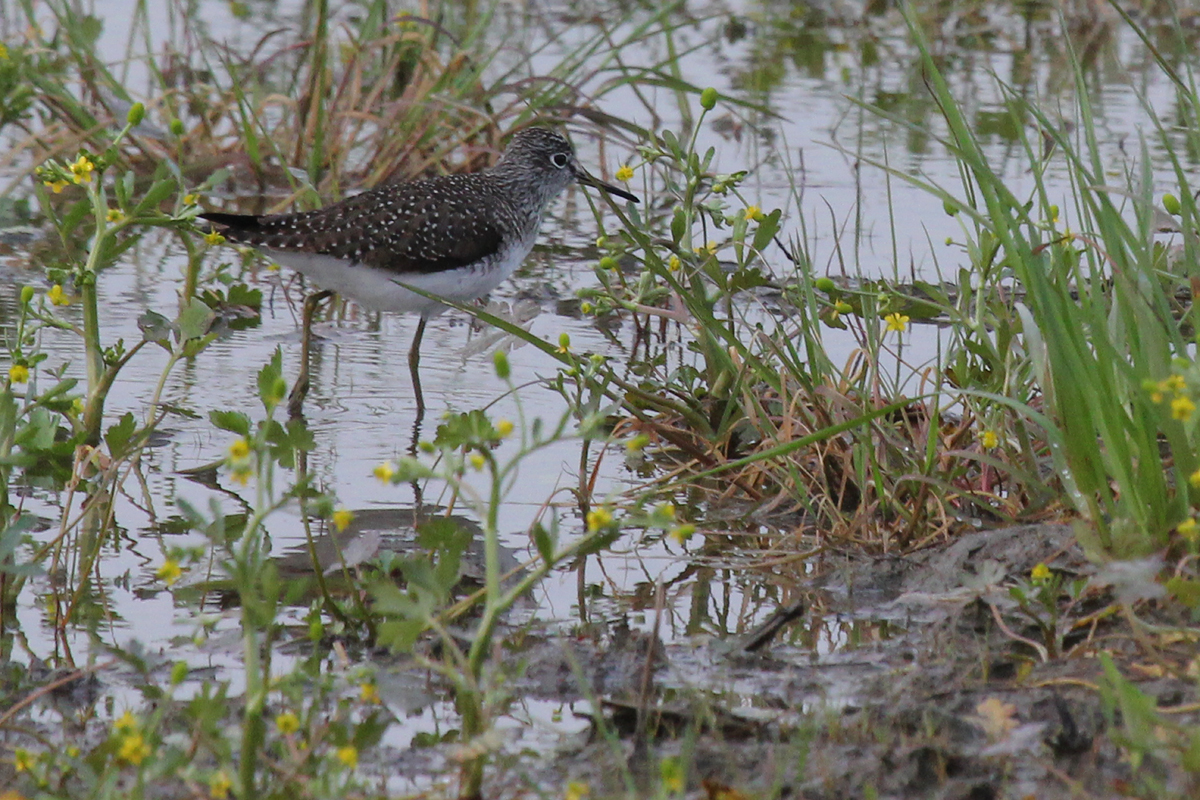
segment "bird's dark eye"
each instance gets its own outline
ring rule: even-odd
[[[568,155],[561,153],[555,153],[550,158],[552,164],[557,168],[563,168],[567,166],[568,160]]]

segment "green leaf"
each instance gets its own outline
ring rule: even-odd
[[[532,532],[533,540],[539,554],[544,563],[552,565],[555,551],[555,540],[551,533],[539,522],[534,525]]]
[[[209,413],[210,422],[219,429],[228,431],[249,439],[251,430],[251,420],[246,414],[238,412],[214,410]]]
[[[601,552],[619,539],[621,534],[618,526],[613,526],[612,529],[590,535],[587,540],[578,547],[576,551],[576,556],[585,556]]]
[[[682,149],[677,138],[673,132],[669,130],[663,130],[661,134],[661,139],[664,147],[670,151],[676,160],[680,160],[682,155]]]
[[[417,536],[416,541],[419,547],[433,552],[454,551],[462,552],[470,542],[471,536],[455,519],[444,517],[437,517],[426,521],[417,526]]]
[[[21,563],[17,557],[18,549],[26,534],[32,532],[39,522],[35,515],[28,513],[23,513],[0,532],[0,574],[6,574],[18,576],[32,576],[40,574],[42,570],[36,562]]]
[[[782,209],[776,209],[769,214],[764,216],[759,222],[759,226],[755,233],[753,244],[754,249],[761,253],[773,239],[779,229]]]
[[[185,357],[191,358],[197,355],[216,339],[218,335],[216,332],[211,332],[202,337],[190,339],[186,340],[183,345],[183,353]]]
[[[202,338],[207,334],[215,315],[209,307],[197,298],[192,298],[187,307],[179,315],[177,322],[181,341],[188,341]]]
[[[227,293],[227,303],[231,305],[239,305],[248,307],[256,310],[261,309],[262,303],[262,290],[251,287],[244,283],[238,283],[230,286]]]
[[[80,45],[94,45],[103,31],[104,24],[100,18],[94,15],[87,14],[76,17],[73,24],[69,26],[69,32],[74,43]]]
[[[294,453],[288,440],[286,429],[279,421],[272,419],[261,422],[260,426],[265,428],[265,439],[269,446],[271,454],[277,463],[286,468],[292,468],[294,464]]]
[[[461,447],[489,445],[499,437],[486,414],[479,409],[468,412],[449,415],[437,429],[434,441],[435,446],[453,449]]]
[[[173,327],[170,321],[162,315],[156,312],[148,310],[137,319],[137,324],[143,335],[143,339],[148,342],[157,343],[169,352],[171,351],[170,339]]]
[[[282,401],[286,390],[286,384],[282,395],[278,389],[279,383],[282,379],[282,354],[281,349],[277,347],[269,362],[262,367],[257,376],[257,386],[260,399],[269,412]]]
[[[422,619],[396,619],[381,623],[378,627],[378,640],[381,645],[388,647],[394,652],[401,653],[411,652],[416,642],[428,627]]]
[[[109,427],[105,434],[105,440],[108,445],[111,456],[116,460],[127,454],[129,443],[136,429],[136,423],[132,412],[126,412],[117,423]]]
[[[1183,754],[1182,765],[1186,770],[1194,775],[1200,774],[1200,729],[1194,729],[1191,733],[1188,747]]]
[[[1200,607],[1200,581],[1186,579],[1174,576],[1166,581],[1165,586],[1170,595],[1189,608],[1194,610]]]
[[[758,267],[751,267],[737,270],[730,275],[728,281],[728,291],[733,292],[756,288],[767,285],[769,282]]]
[[[70,239],[77,235],[76,230],[84,218],[88,216],[92,211],[91,203],[85,199],[78,201],[71,205],[58,227],[61,235],[64,239]]]
[[[131,170],[123,174],[120,179],[114,181],[114,190],[117,201],[118,207],[123,208],[128,207],[133,196],[135,173]]]
[[[683,208],[677,207],[672,218],[671,227],[672,240],[675,245],[679,245],[687,232],[687,215]]]
[[[286,437],[290,447],[295,450],[312,451],[315,447],[315,437],[302,419],[289,419],[286,425]]]
[[[139,216],[148,211],[155,209],[168,198],[173,196],[176,192],[178,184],[173,178],[165,178],[154,183],[133,210],[131,216]]]

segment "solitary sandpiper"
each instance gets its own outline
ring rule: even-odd
[[[409,286],[451,301],[466,302],[488,294],[514,272],[532,250],[546,207],[572,182],[595,187],[635,203],[637,196],[592,177],[577,161],[572,146],[563,135],[537,126],[516,133],[496,165],[476,173],[441,176],[374,189],[314,211],[271,215],[202,214],[227,240],[255,247],[276,262],[300,272],[326,289],[346,295],[372,310],[418,312],[422,315],[409,351],[409,362],[419,413],[425,408],[417,371],[420,345],[427,319],[446,306],[410,290]],[[291,405],[296,412],[307,388],[307,326],[302,371]],[[328,295],[324,292],[306,302],[306,327],[316,302]]]

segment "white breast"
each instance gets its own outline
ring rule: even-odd
[[[491,292],[512,274],[531,251],[536,235],[535,230],[531,235],[488,260],[466,267],[430,273],[397,273],[339,259],[332,256],[261,249],[267,257],[308,277],[322,288],[329,289],[352,299],[369,309],[378,311],[415,312],[428,316],[446,309],[444,305],[408,290],[402,283],[455,302],[468,302]]]

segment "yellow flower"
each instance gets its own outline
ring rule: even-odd
[[[118,750],[119,759],[135,766],[139,765],[153,752],[150,746],[145,740],[141,733],[134,732],[124,738]]]
[[[575,781],[568,783],[564,797],[564,800],[580,800],[590,794],[590,786],[586,783]]]
[[[1188,421],[1196,409],[1196,405],[1190,398],[1181,395],[1174,398],[1171,402],[1171,412],[1174,419],[1182,421]]]
[[[697,528],[692,524],[685,524],[679,526],[670,532],[669,536],[680,545],[686,543],[695,532]]]
[[[898,312],[893,312],[884,318],[887,326],[887,330],[901,333],[905,331],[910,321],[910,317]]]
[[[760,221],[763,217],[763,213],[758,205],[752,205],[746,209],[744,217],[746,221]]]
[[[715,241],[710,240],[702,247],[697,247],[693,248],[696,255],[704,256],[705,255],[712,255],[716,253],[718,246]]]
[[[594,533],[609,526],[613,521],[612,515],[606,508],[598,508],[587,513],[586,520],[588,531]]]
[[[634,176],[634,170],[627,165],[622,165],[616,172],[615,176],[618,181],[627,182],[631,180]]]
[[[225,237],[215,230],[211,230],[204,235],[204,240],[208,245],[213,246],[220,245],[225,241]]]
[[[286,736],[296,733],[299,729],[300,725],[300,721],[298,717],[295,713],[288,711],[280,714],[275,717],[275,723],[276,727],[280,733]]]
[[[1198,537],[1198,532],[1200,532],[1200,527],[1195,519],[1189,517],[1176,526],[1177,532],[1190,542],[1195,542]]]
[[[496,425],[496,432],[500,438],[506,438],[511,435],[514,429],[514,425],[509,419],[500,419]]]
[[[469,459],[471,466],[476,470],[482,470],[486,463],[484,456],[478,453],[473,453]]]
[[[195,193],[189,193],[184,195],[183,200],[184,205],[196,205],[199,201],[199,195]]]
[[[681,267],[681,262],[678,256],[674,254],[671,254],[668,259],[667,265],[669,270],[673,272],[679,271]]]
[[[565,354],[569,352],[570,344],[570,339],[569,334],[565,333],[560,334],[559,341],[559,345],[556,351],[561,354]]]
[[[231,479],[236,483],[242,486],[247,486],[253,474],[251,469],[243,467],[235,470],[231,474]]]
[[[181,567],[175,559],[167,559],[154,574],[168,586],[171,586],[178,580],[182,573]]]
[[[357,748],[351,745],[347,745],[340,748],[336,751],[336,756],[339,761],[348,768],[353,769],[357,766],[358,758],[358,753]]]
[[[44,181],[44,185],[51,189],[54,194],[60,194],[69,184],[68,180],[58,179],[60,180]]]
[[[9,378],[11,383],[18,384],[22,384],[27,383],[29,376],[29,372],[28,367],[22,364],[13,364],[9,370]]]
[[[210,778],[209,785],[210,796],[215,800],[226,800],[232,787],[232,782],[229,776],[223,770],[216,773]]]
[[[678,758],[666,758],[660,764],[660,773],[663,788],[668,792],[674,794],[681,793],[685,787],[685,772],[681,762]]]
[[[70,304],[71,300],[64,290],[61,284],[54,284],[46,295],[53,306],[66,306]]]
[[[77,184],[88,183],[92,180],[92,173],[95,169],[95,165],[85,154],[81,154],[76,162],[69,166],[73,177],[73,181]]]
[[[1175,392],[1179,392],[1186,388],[1186,381],[1182,375],[1176,374],[1171,374],[1163,383],[1163,388]]]
[[[353,521],[355,515],[351,510],[342,508],[335,511],[332,516],[332,521],[335,528],[338,532],[344,531],[349,524]]]
[[[379,704],[382,702],[374,683],[365,682],[360,685],[360,700],[365,703],[372,704]]]
[[[1031,580],[1036,583],[1046,583],[1052,576],[1052,572],[1046,564],[1039,562],[1031,571],[1030,576]]]
[[[124,217],[124,213],[118,208],[113,208],[108,210],[106,217],[107,221],[111,223],[116,223],[121,221]]]
[[[1189,476],[1188,480],[1190,485],[1195,489],[1200,489],[1200,469],[1198,469]]]
[[[36,760],[33,754],[24,748],[16,748],[14,755],[14,766],[17,773],[31,771],[35,764]]]
[[[6,45],[0,42],[0,60],[7,60],[10,58],[8,49]]]
[[[395,470],[389,462],[384,462],[374,468],[373,473],[377,479],[384,483],[389,483],[395,474]]]
[[[128,733],[136,730],[139,724],[137,719],[130,710],[126,710],[123,714],[114,721],[113,726],[114,730],[123,733]]]
[[[656,510],[658,514],[668,519],[675,519],[676,514],[676,510],[673,504],[674,503],[666,502],[659,505]]]
[[[995,431],[990,429],[984,431],[981,437],[981,444],[986,449],[993,449],[999,445],[999,437]]]
[[[244,437],[240,437],[228,447],[228,451],[230,460],[237,461],[245,460],[250,454],[250,446],[248,441]]]
[[[650,443],[650,437],[645,434],[638,434],[625,443],[626,449],[630,452],[640,452]]]

